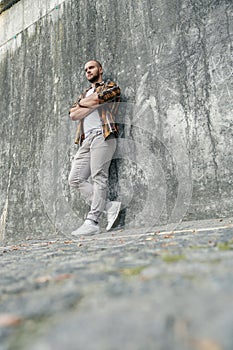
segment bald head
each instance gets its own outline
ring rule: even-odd
[[[87,80],[93,84],[97,83],[102,81],[102,77],[103,71],[101,63],[96,60],[89,60],[85,65],[85,67],[84,67]]]
[[[99,66],[97,67],[102,68],[102,64],[97,60],[91,60],[86,63],[86,64],[90,62],[94,62]]]

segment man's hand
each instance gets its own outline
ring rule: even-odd
[[[69,111],[69,115],[70,119],[74,121],[83,119],[84,118],[91,112],[92,112],[92,110],[91,108],[87,108],[81,107],[77,104],[72,107],[71,108]]]
[[[99,101],[97,93],[93,93],[93,94],[80,100],[80,101],[74,104],[71,108],[69,112],[70,119],[74,121],[76,120],[80,120],[84,118],[99,106]]]
[[[99,100],[98,95],[96,92],[92,94],[91,95],[80,100],[79,103],[80,106],[86,108],[88,107],[89,108],[97,107],[95,106],[99,105]]]

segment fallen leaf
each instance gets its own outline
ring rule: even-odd
[[[19,246],[13,246],[12,245],[11,250],[19,250],[20,249]]]
[[[175,242],[168,242],[170,243],[165,243],[160,246],[165,247],[177,245],[177,243]]]
[[[169,235],[165,235],[164,237],[165,239],[174,238],[174,235],[170,234]]]
[[[54,281],[61,281],[67,279],[71,279],[69,278],[73,277],[73,275],[68,273],[66,274],[61,274],[54,277]]]
[[[71,278],[74,275],[67,273],[66,274],[62,274],[54,276],[48,275],[42,276],[37,278],[36,281],[38,283],[45,284],[43,283],[52,282],[54,281],[55,282],[63,281],[63,280]]]
[[[13,327],[18,325],[22,322],[22,318],[19,317],[15,315],[11,314],[0,314],[0,327]]]
[[[36,280],[37,283],[41,283],[42,284],[48,282],[52,280],[52,277],[50,275],[46,275],[44,276],[38,277]]]
[[[195,339],[191,341],[194,346],[195,350],[223,350],[223,349],[219,344],[212,340],[208,339]]]

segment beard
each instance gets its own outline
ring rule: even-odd
[[[89,82],[91,83],[95,83],[97,80],[98,82],[98,80],[100,76],[101,75],[97,74],[88,79]]]

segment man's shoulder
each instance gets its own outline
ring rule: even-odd
[[[100,88],[104,89],[107,89],[112,88],[118,86],[117,82],[116,82],[112,80],[109,79],[105,81],[100,82],[102,83],[97,83],[97,86],[95,87],[102,89]]]
[[[109,79],[105,82],[105,83],[106,86],[111,87],[119,85],[116,83],[116,82]]]
[[[96,86],[96,90],[97,92],[109,90],[119,89],[119,88],[118,84],[114,81],[110,80],[107,80],[100,83],[97,83]]]

